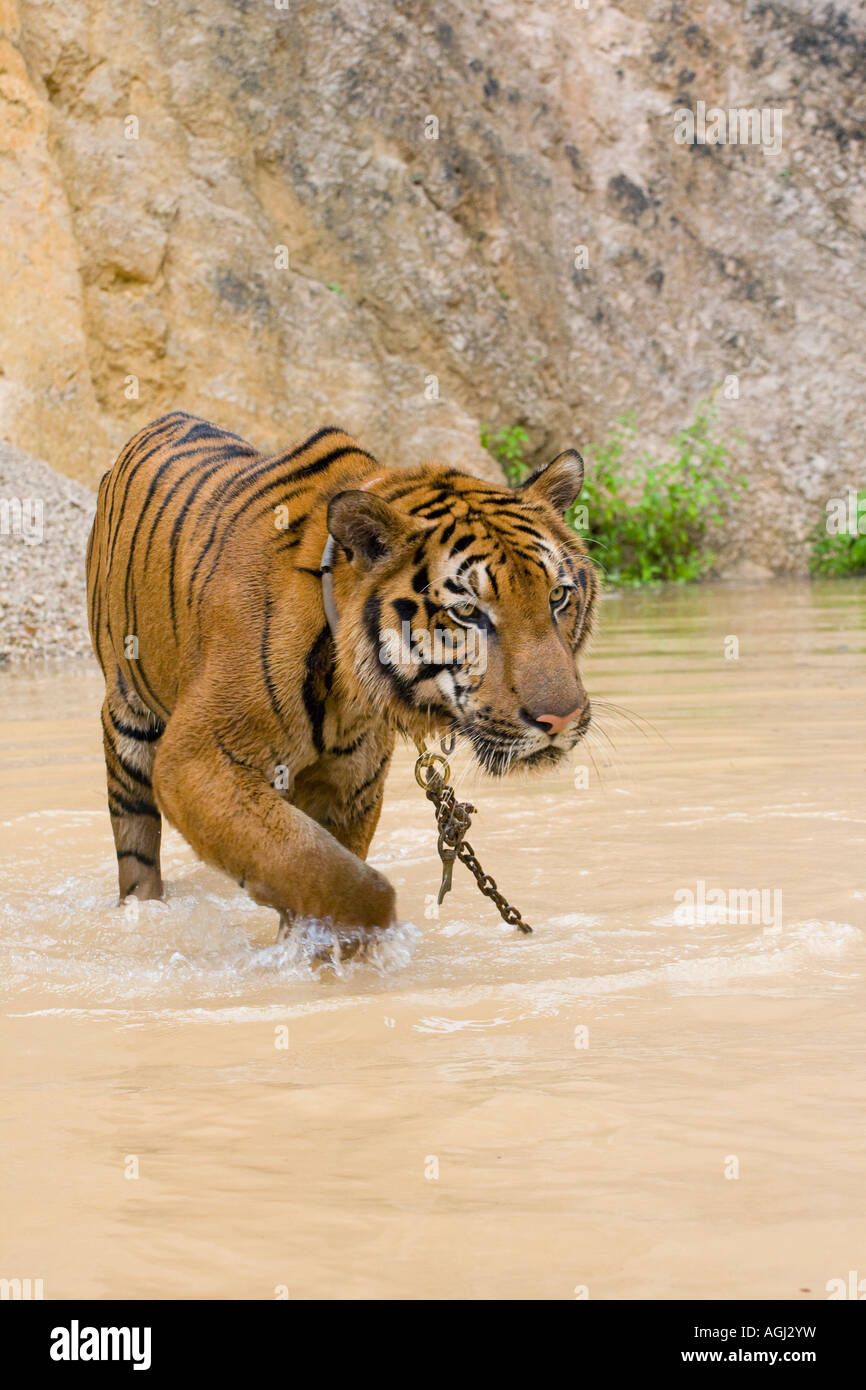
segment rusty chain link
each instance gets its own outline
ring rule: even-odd
[[[439,905],[450,890],[454,858],[458,858],[474,876],[480,891],[494,903],[503,920],[525,934],[532,934],[532,928],[524,921],[520,912],[505,899],[492,876],[484,872],[470,844],[464,839],[476,808],[472,803],[456,801],[454,789],[449,785],[450,767],[446,753],[428,752],[419,741],[419,755],[415,764],[415,778],[435,808],[438,834],[437,849],[444,868],[438,898]],[[447,753],[453,751],[455,741],[453,734],[447,747]],[[437,770],[437,764],[441,764],[442,772]]]

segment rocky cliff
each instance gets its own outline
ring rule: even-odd
[[[787,3],[606,4],[569,0],[499,0],[499,4],[368,0],[0,0],[0,435],[92,485],[125,438],[146,420],[175,406],[201,413],[267,447],[287,442],[322,422],[336,421],[395,464],[436,456],[484,470],[494,466],[478,444],[479,423],[526,425],[533,460],[600,436],[613,415],[632,407],[650,441],[686,424],[696,399],[718,388],[723,429],[742,435],[741,460],[752,486],[728,532],[724,566],[803,567],[803,535],[834,489],[864,480],[862,412],[866,187],[863,171],[865,26],[863,8]],[[676,110],[699,103],[781,110],[783,145],[676,143]]]

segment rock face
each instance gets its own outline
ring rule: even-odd
[[[20,450],[0,440],[0,667],[12,660],[69,658],[90,653],[86,603],[85,560],[87,541],[95,510],[95,495],[78,481],[64,476]]]
[[[696,400],[718,388],[722,430],[742,436],[739,461],[752,486],[727,532],[724,567],[803,568],[805,534],[830,495],[864,479],[862,414],[866,184],[863,173],[866,31],[862,7],[818,12],[805,0],[774,4],[576,4],[571,0],[501,0],[494,5],[408,0],[140,0],[0,0],[0,277],[0,434],[91,485],[136,427],[173,407],[200,413],[270,449],[324,423],[337,422],[396,465],[436,457],[495,476],[496,467],[479,445],[479,424],[526,426],[532,462],[600,437],[612,416],[633,408],[649,444],[687,423]],[[781,109],[782,150],[755,144],[677,144],[676,109],[698,104]]]

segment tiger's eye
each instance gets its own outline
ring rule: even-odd
[[[451,606],[451,611],[456,617],[467,619],[472,618],[478,611],[475,604],[467,600]]]
[[[551,604],[556,606],[562,603],[566,596],[567,592],[566,588],[562,585],[557,585],[552,588],[549,596]]]

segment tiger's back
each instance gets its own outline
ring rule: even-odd
[[[196,668],[209,634],[212,609],[224,625],[237,620],[244,646],[250,638],[249,613],[268,604],[268,577],[283,586],[295,574],[291,559],[300,542],[307,501],[321,489],[334,467],[370,458],[341,431],[325,428],[284,454],[265,456],[234,434],[179,411],[154,422],[132,438],[101,482],[87,560],[89,622],[92,642],[104,673],[116,667],[143,706],[165,723],[175,705],[180,680]]]

